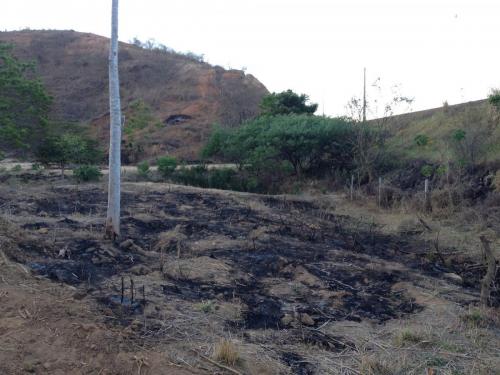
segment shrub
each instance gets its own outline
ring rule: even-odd
[[[66,133],[66,134],[48,137],[43,144],[37,151],[37,160],[44,165],[54,163],[59,165],[63,174],[65,168],[68,164],[91,165],[98,163],[102,160],[103,156],[102,151],[98,149],[96,141],[79,134]]]
[[[42,167],[39,163],[34,163],[31,165],[31,169],[34,171],[39,171],[43,168]]]
[[[98,181],[102,175],[98,167],[93,165],[84,165],[74,169],[73,174],[79,183],[80,182]]]
[[[423,176],[428,178],[429,177],[433,174],[434,170],[434,168],[430,165],[423,165],[420,171],[422,175]]]
[[[143,161],[137,165],[137,172],[140,177],[147,178],[149,174],[150,168],[149,164],[147,161]]]
[[[13,172],[20,172],[22,169],[21,165],[17,164],[18,165],[13,166],[11,170]]]
[[[495,109],[500,110],[500,90],[498,89],[493,89],[489,96],[488,95],[488,100],[489,102]]]
[[[175,170],[175,174],[171,173],[169,174],[173,177],[174,181],[181,183],[181,184],[195,186],[205,188],[209,188],[208,179],[208,169],[204,166],[200,165],[200,166],[187,167],[183,167],[176,171]]]
[[[420,147],[428,146],[430,139],[427,135],[422,134],[418,134],[414,139],[415,144]]]
[[[175,157],[167,156],[163,156],[158,159],[157,164],[159,173],[165,178],[170,177],[173,173],[175,170],[177,166],[177,161]]]
[[[229,168],[223,168],[210,170],[201,165],[199,166],[187,167],[183,167],[175,171],[171,176],[174,181],[181,184],[206,188],[211,188],[225,190],[229,190],[253,192],[267,192],[269,189],[263,190],[257,179],[251,176],[244,171],[239,171]]]

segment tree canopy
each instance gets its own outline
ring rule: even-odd
[[[353,127],[347,120],[340,118],[326,118],[302,114],[298,115],[263,116],[248,122],[238,128],[231,129],[217,128],[213,133],[203,152],[205,157],[218,157],[224,160],[239,164],[260,173],[266,170],[277,172],[280,168],[286,169],[299,176],[306,174],[319,174],[327,170],[336,169],[340,170],[350,168],[352,161],[353,133]]]
[[[34,76],[34,64],[20,61],[12,53],[12,45],[0,42],[0,147],[5,149],[10,148],[20,148],[32,150],[40,144],[41,137],[47,124],[47,118],[52,100],[46,91],[41,81]]]
[[[272,93],[263,97],[260,107],[263,115],[269,115],[273,116],[277,115],[296,114],[314,114],[317,109],[318,105],[314,103],[308,104],[309,98],[307,94],[297,94],[290,90],[279,93]]]

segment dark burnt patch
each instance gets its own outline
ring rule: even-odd
[[[311,363],[305,360],[304,358],[297,354],[292,352],[282,352],[282,360],[285,364],[289,366],[293,374],[300,375],[315,375],[315,366]]]
[[[277,299],[259,295],[248,294],[242,297],[247,306],[243,319],[244,321],[244,327],[248,329],[278,329],[282,327],[281,320],[284,314],[282,311],[281,304]]]
[[[21,226],[23,229],[32,230],[38,230],[44,228],[50,228],[50,224],[45,222],[37,222],[33,223],[28,223]]]
[[[302,328],[293,330],[290,335],[292,341],[304,343],[315,347],[319,349],[328,351],[333,352],[339,352],[343,351],[347,349],[356,349],[355,344],[346,339],[342,337],[329,335],[319,330],[315,329]]]
[[[73,285],[77,285],[84,282],[91,283],[97,275],[97,271],[95,267],[87,263],[69,260],[57,260],[57,261],[41,263],[29,263],[28,266],[36,273],[55,281]]]

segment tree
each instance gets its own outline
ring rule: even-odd
[[[260,106],[263,115],[271,115],[271,116],[287,114],[314,114],[318,106],[316,103],[307,104],[309,97],[304,94],[297,94],[290,90],[279,93],[273,93],[265,96],[262,100]]]
[[[19,61],[12,53],[13,46],[0,42],[0,148],[20,148],[33,151],[39,145],[47,123],[47,118],[52,100],[39,79],[33,78],[34,68],[33,64]]]
[[[326,118],[301,114],[303,115],[284,115],[269,117],[259,117],[244,124],[240,128],[228,129],[216,129],[203,151],[205,157],[216,156],[251,170],[260,176],[270,173],[275,176],[282,170],[288,170],[299,178],[306,174],[320,176],[333,170],[339,171],[349,169],[352,163],[353,135],[353,127],[350,122],[342,118]]]
[[[118,0],[112,0],[112,21],[109,57],[109,88],[110,110],[110,134],[109,167],[108,200],[107,216],[105,230],[106,236],[112,239],[116,239],[120,234],[120,181],[121,161],[120,157],[121,149],[121,110],[119,86],[118,61]]]
[[[393,86],[390,93],[391,97],[387,102],[381,103],[375,98],[372,102],[356,97],[351,98],[347,106],[348,116],[356,123],[355,130],[354,160],[360,179],[366,179],[369,183],[373,181],[376,173],[381,173],[398,159],[388,150],[386,142],[390,135],[388,124],[396,109],[403,110],[408,109],[413,101],[413,98],[402,95],[399,91],[399,86]],[[379,90],[379,96],[383,96],[381,88],[379,84],[380,77],[371,86]],[[375,119],[366,121],[367,112]]]
[[[102,152],[98,149],[96,141],[78,134],[66,133],[62,135],[52,135],[45,138],[43,143],[38,149],[36,153],[36,157],[39,162],[45,165],[52,164],[57,164],[61,169],[62,176],[64,179],[64,171],[67,165],[72,163],[82,165],[96,164],[100,162],[102,158]]]

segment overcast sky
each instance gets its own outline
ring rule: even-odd
[[[134,37],[144,40],[151,38],[177,50],[203,54],[210,63],[239,69],[245,67],[272,91],[281,91],[289,88],[308,95],[321,106],[318,111],[331,115],[345,114],[345,105],[352,96],[362,94],[363,67],[367,68],[368,82],[372,83],[379,76],[386,93],[392,85],[399,85],[401,93],[416,98],[411,109],[416,110],[439,106],[446,100],[451,104],[484,98],[492,87],[500,87],[500,0],[164,0],[120,0],[120,40],[128,41]],[[28,27],[32,29],[69,29],[109,36],[111,0],[3,0],[0,15],[0,29],[16,30]],[[379,91],[369,85],[368,96],[373,99]]]

